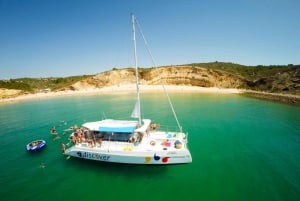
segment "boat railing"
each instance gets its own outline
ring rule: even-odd
[[[164,125],[160,124],[159,128],[155,129],[158,131],[173,132],[180,132],[180,129],[176,126]]]

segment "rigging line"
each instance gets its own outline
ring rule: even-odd
[[[160,73],[158,73],[159,81],[160,79],[160,84],[162,85],[164,92],[167,97],[168,101],[172,111],[178,127],[180,131],[181,132],[182,132],[182,128],[180,124],[175,111],[172,103],[168,93],[166,89],[164,84],[163,83],[161,78]],[[145,37],[142,30],[140,25],[137,19],[135,17],[135,21],[137,25],[139,31],[144,41],[147,51],[151,58],[152,64],[153,62],[154,68],[156,68],[159,72],[159,70],[157,66],[153,56],[150,50],[149,46]]]
[[[140,99],[139,86],[138,65],[137,54],[136,39],[135,24],[137,23],[136,18],[133,14],[131,14],[132,20],[132,25],[133,39],[134,55],[135,68],[136,80],[137,99],[137,105],[139,124],[141,127],[141,110]]]

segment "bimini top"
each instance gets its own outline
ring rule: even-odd
[[[135,121],[116,120],[111,119],[107,119],[105,120],[94,122],[90,122],[83,124],[83,127],[87,128],[90,130],[98,131],[103,132],[125,133],[132,133],[137,127],[139,122]]]

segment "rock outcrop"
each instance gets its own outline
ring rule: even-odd
[[[21,90],[11,89],[0,88],[0,99],[5,98],[13,98],[23,94],[25,93]]]
[[[259,91],[263,91],[279,93],[296,94],[300,95],[300,69],[299,67],[295,67],[286,70],[283,72],[277,72],[268,76],[260,76],[252,80],[246,79],[245,79],[247,86],[247,88],[251,88],[253,90]]]

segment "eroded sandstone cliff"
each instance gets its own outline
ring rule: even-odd
[[[206,87],[234,88],[239,88],[243,86],[245,82],[243,78],[236,76],[220,70],[213,70],[199,67],[183,66],[178,67],[166,67],[146,69],[139,69],[139,82],[142,84],[154,85],[164,83],[162,84],[179,85],[186,85]],[[135,73],[134,69],[128,68],[130,69],[117,69],[101,73],[93,77],[88,78],[75,83],[68,88],[74,90],[79,90],[85,88],[100,88],[105,86],[118,85],[124,84],[135,83]]]

